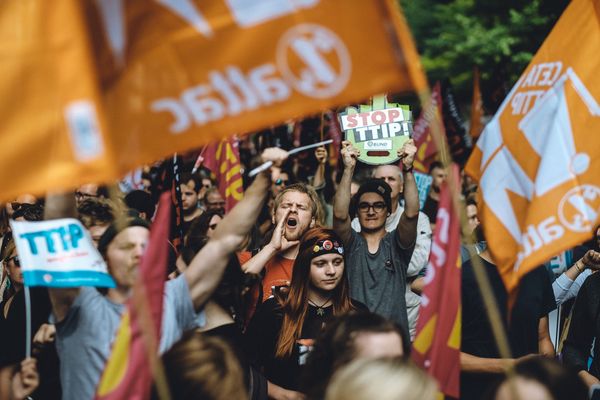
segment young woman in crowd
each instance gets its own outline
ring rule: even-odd
[[[330,317],[343,314],[356,308],[366,310],[365,306],[350,299],[345,264],[344,248],[341,240],[331,229],[315,228],[306,232],[301,239],[298,255],[294,264],[289,291],[274,291],[275,296],[268,299],[257,311],[247,330],[247,348],[257,366],[261,367],[268,381],[268,396],[275,399],[291,399],[304,397],[298,392],[301,371],[314,340]]]

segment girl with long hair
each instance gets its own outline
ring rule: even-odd
[[[350,299],[343,243],[333,230],[321,228],[313,228],[305,233],[301,239],[299,251],[294,263],[290,286],[288,290],[273,290],[274,296],[265,301],[257,311],[246,333],[248,350],[257,367],[261,367],[268,381],[268,392],[270,398],[302,398],[298,391],[301,372],[313,342],[329,318],[356,309],[366,309],[365,306]]]

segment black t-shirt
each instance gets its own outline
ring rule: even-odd
[[[257,310],[246,332],[246,351],[255,367],[262,369],[266,378],[273,383],[290,390],[298,390],[303,366],[316,338],[325,324],[333,315],[333,307],[331,306],[320,309],[309,304],[300,337],[296,342],[292,352],[289,356],[282,358],[275,357],[276,347],[283,321],[283,313],[279,302],[274,298],[268,298]],[[367,310],[366,306],[353,301],[354,307],[361,310]]]
[[[438,209],[439,205],[439,202],[429,196],[428,195],[423,206],[422,211],[422,212],[428,216],[430,223],[435,223]]]
[[[538,327],[540,318],[545,316],[556,307],[549,275],[545,267],[539,267],[527,274],[522,278],[509,325],[508,322],[507,293],[499,273],[497,267],[479,257],[485,268],[500,314],[509,337],[513,357],[519,357],[527,354],[538,353]],[[500,357],[488,318],[488,314],[476,281],[471,261],[466,261],[462,267],[462,314],[461,351],[476,356],[486,358],[496,358]],[[489,387],[500,377],[490,374],[483,374],[461,373],[461,399],[480,399]]]

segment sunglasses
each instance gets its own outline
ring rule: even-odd
[[[288,180],[278,179],[275,181],[275,185],[279,186],[284,185],[282,186],[286,186],[288,182]]]
[[[19,256],[14,256],[6,259],[5,262],[8,264],[11,260],[13,261],[15,266],[18,267],[20,267],[20,261]]]

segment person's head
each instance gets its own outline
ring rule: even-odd
[[[138,212],[140,218],[150,221],[154,215],[155,209],[155,203],[151,194],[145,191],[141,190],[133,190],[126,195],[124,199],[126,206]]]
[[[108,198],[108,191],[106,187],[99,185],[95,183],[88,183],[82,185],[76,189],[75,193],[75,197],[77,205],[86,200],[92,198]]]
[[[30,194],[23,194],[19,196],[13,201],[7,203],[5,208],[8,216],[11,219],[15,211],[25,204],[29,204],[31,205],[36,204],[37,200],[36,197]]]
[[[434,192],[439,193],[443,182],[447,179],[447,173],[442,163],[438,161],[435,161],[430,164],[429,174],[433,179],[431,184],[431,188]]]
[[[323,398],[324,392],[333,373],[340,368],[356,359],[362,359],[400,357],[408,358],[410,347],[410,341],[402,335],[402,331],[397,325],[381,316],[373,313],[361,311],[356,311],[337,316],[328,323],[315,341],[313,351],[309,354],[306,365],[303,386],[310,398]]]
[[[361,230],[367,232],[374,232],[385,229],[386,220],[391,211],[391,187],[382,179],[371,178],[364,182],[352,199],[350,208],[350,213],[352,217],[357,216],[361,226]]]
[[[193,214],[196,210],[198,206],[198,199],[199,201],[198,193],[202,187],[201,181],[198,176],[187,173],[181,175],[180,183],[180,187],[182,200],[182,208],[185,214],[189,215]]]
[[[595,235],[594,238],[594,246],[593,246],[596,251],[600,251],[600,225],[597,225],[593,231]]]
[[[275,166],[272,170],[271,176],[272,180],[272,184],[271,188],[272,196],[275,197],[285,189],[290,183],[290,177],[288,172]]]
[[[373,177],[375,178],[384,180],[391,188],[391,192],[390,194],[392,202],[398,202],[402,195],[403,191],[403,181],[401,169],[396,165],[381,165],[376,167],[373,173]]]
[[[355,361],[336,372],[325,394],[325,400],[370,400],[374,399],[383,400],[436,400],[437,388],[435,381],[424,372],[408,361],[398,358],[386,359],[364,359]]]
[[[272,223],[275,225],[278,221],[282,219],[289,210],[289,214],[285,223],[285,228],[284,235],[287,240],[299,240],[302,235],[310,228],[317,226],[320,219],[319,201],[318,196],[313,189],[300,183],[288,186],[275,197],[272,218]]]
[[[148,222],[139,218],[129,218],[121,219],[117,218],[106,230],[100,238],[98,244],[98,250],[103,256],[107,264],[108,269],[119,288],[129,288],[134,284],[141,260],[143,254],[149,239],[150,232],[149,230],[150,226]]]
[[[206,191],[204,202],[207,211],[212,210],[221,211],[219,212],[225,213],[225,207],[226,203],[220,192],[217,187],[212,187]]]
[[[309,230],[302,236],[299,246],[299,251],[294,263],[289,291],[282,305],[284,312],[284,318],[276,350],[276,355],[282,357],[290,354],[296,341],[301,333],[302,324],[308,310],[308,302],[311,292],[330,299],[332,303],[334,316],[348,311],[353,308],[350,301],[343,243],[339,237],[333,230],[322,228],[314,228]]]
[[[496,400],[515,400],[519,399],[538,400],[584,400],[588,398],[588,391],[586,386],[575,371],[570,370],[554,359],[539,356],[530,358],[515,365],[514,376],[505,378],[492,393],[488,398]]]
[[[475,231],[476,227],[481,223],[478,217],[478,208],[477,201],[472,198],[468,198],[466,202],[466,213],[468,225],[471,233]]]
[[[223,214],[221,210],[207,210],[194,220],[190,226],[189,230],[186,234],[186,243],[191,238],[195,238],[199,239],[204,238],[208,238],[212,237],[214,231],[219,223],[223,218]]]
[[[25,203],[20,205],[20,207],[16,209],[12,216],[15,221],[43,221],[44,210],[43,206],[39,204],[29,204]]]
[[[92,239],[95,245],[98,246],[98,242],[111,223],[114,221],[115,215],[115,209],[112,202],[108,199],[94,198],[89,198],[79,204],[78,209],[79,219],[85,227],[90,233]]]
[[[192,399],[215,400],[248,399],[243,372],[238,360],[229,346],[222,339],[203,335],[196,332],[191,332],[186,334],[169,350],[162,357],[162,361],[172,399]],[[152,399],[159,399],[158,394],[155,387],[153,390]]]
[[[21,289],[24,281],[19,258],[15,244],[11,233],[10,232],[5,235],[0,255],[0,260],[2,260],[3,267],[8,278],[10,280],[13,292]]]

